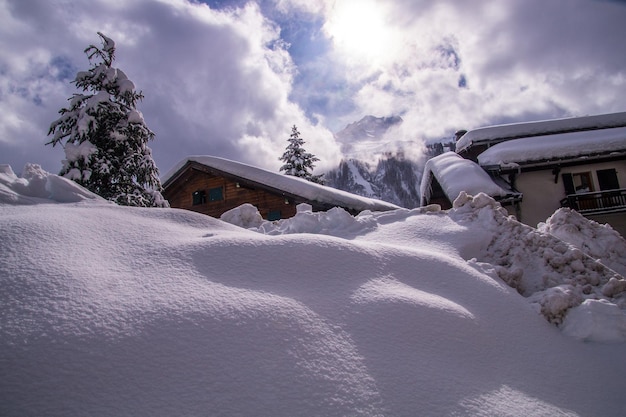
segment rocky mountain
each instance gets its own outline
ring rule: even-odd
[[[337,168],[325,174],[326,185],[360,195],[376,198],[409,208],[419,207],[420,201],[419,190],[424,161],[411,160],[405,156],[404,147],[413,146],[424,146],[418,142],[399,142],[385,136],[392,127],[403,122],[399,116],[385,117],[366,116],[359,121],[350,124],[334,136],[341,145],[345,157]]]
[[[378,160],[377,164],[373,167],[370,163],[351,158],[342,160],[338,168],[326,173],[325,177],[326,185],[360,195],[375,198],[396,204],[403,207],[410,208],[418,207],[420,202],[419,191],[422,169],[416,162],[396,155],[389,155]]]

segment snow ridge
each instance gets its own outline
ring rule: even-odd
[[[487,195],[459,196],[452,211],[441,211],[437,206],[350,215],[340,208],[316,213],[304,204],[293,219],[261,223],[249,205],[231,211],[229,221],[246,223],[248,229],[196,213],[177,209],[122,207],[95,198],[61,204],[38,180],[56,178],[52,173],[20,178],[2,166],[0,218],[0,416],[46,415],[195,416],[205,415],[306,416],[362,416],[623,415],[626,365],[623,359],[626,336],[621,276],[558,238],[515,222]],[[523,297],[502,280],[519,269],[523,271],[516,281],[526,296],[535,289],[540,298]],[[565,289],[582,297],[578,306],[561,309],[572,297],[548,293]],[[549,324],[528,303],[545,308],[558,327]],[[609,232],[596,234],[598,240],[611,237]]]
[[[479,223],[481,228],[491,231],[491,238],[480,254],[479,258],[473,261],[488,263],[497,276],[528,299],[549,322],[561,325],[570,309],[577,307],[587,300],[603,300],[622,310],[626,310],[626,280],[619,274],[574,246],[554,236],[520,223],[496,202],[485,194],[480,194],[473,198],[462,192],[454,203],[454,209],[449,213],[452,218],[463,223]],[[619,240],[619,235],[613,231],[611,241]],[[557,223],[559,215],[547,224]],[[607,259],[615,258],[614,254],[608,253]],[[626,249],[622,238],[622,250]],[[625,333],[617,339],[623,340]],[[626,317],[622,314],[621,322]],[[626,255],[626,250],[620,256]],[[615,250],[620,251],[619,245]],[[615,324],[610,322],[609,327]]]

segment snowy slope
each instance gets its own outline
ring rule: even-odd
[[[449,213],[432,207],[352,216],[340,209],[315,214],[303,207],[294,219],[271,223],[263,222],[250,231],[200,214],[179,210],[120,207],[94,199],[62,204],[39,189],[38,204],[20,205],[20,190],[6,187],[0,197],[0,351],[0,416],[207,416],[347,416],[461,416],[555,416],[624,415],[626,333],[622,295],[599,296],[610,278],[623,282],[617,274],[554,237],[513,221],[488,196],[461,197]],[[558,242],[563,246],[561,255],[576,256],[594,282],[586,295],[594,308],[583,307],[584,313],[603,314],[607,305],[622,315],[608,315],[595,334],[582,343],[580,333],[561,331],[536,310],[537,303],[508,286],[501,277],[522,268],[521,280],[529,283],[546,274],[555,284],[572,276],[564,267],[549,262],[559,257],[547,251]],[[572,330],[584,328],[588,314],[570,323]],[[28,189],[29,180],[19,180]]]

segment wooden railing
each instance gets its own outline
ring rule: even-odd
[[[626,211],[626,189],[618,189],[605,191],[574,194],[569,195],[560,202],[562,207],[566,207],[574,209],[582,214],[598,214],[622,211]]]

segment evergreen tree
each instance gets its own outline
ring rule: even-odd
[[[300,177],[316,183],[323,184],[323,175],[313,175],[312,171],[314,167],[314,163],[320,160],[312,154],[305,151],[305,150],[302,146],[305,142],[301,137],[295,125],[292,128],[292,132],[288,141],[289,143],[283,155],[279,160],[283,161],[284,165],[280,167],[280,171],[285,171],[285,174]]]
[[[168,207],[168,203],[160,193],[162,189],[157,169],[147,142],[154,138],[154,134],[146,125],[142,115],[136,108],[136,103],[144,97],[140,92],[136,92],[134,83],[119,69],[112,67],[115,56],[115,42],[98,31],[102,44],[102,48],[91,45],[84,51],[91,65],[90,70],[78,72],[73,83],[83,91],[71,96],[69,108],[60,109],[61,117],[51,124],[48,134],[54,136],[47,144],[63,146],[66,155],[60,175],[73,180],[93,192],[120,205],[149,207],[154,206]]]

